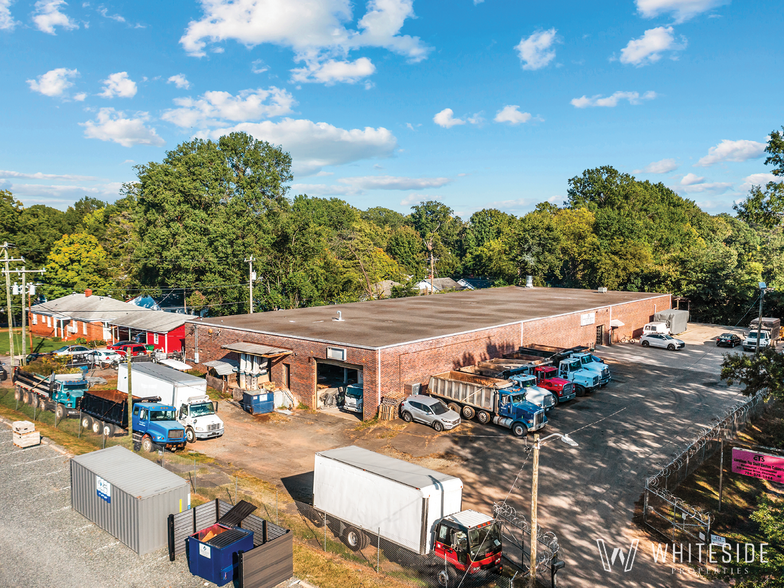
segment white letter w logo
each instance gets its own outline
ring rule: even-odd
[[[628,554],[625,555],[621,548],[614,548],[611,557],[608,557],[607,550],[604,539],[596,539],[602,564],[605,571],[610,572],[617,558],[621,564],[625,563],[624,572],[631,571],[638,548],[639,540],[637,539],[632,540]]]

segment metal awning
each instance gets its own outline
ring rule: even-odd
[[[232,351],[254,355],[262,357],[275,357],[288,355],[292,353],[291,350],[253,343],[247,342],[238,342],[227,344],[222,346],[222,348]]]
[[[202,363],[204,365],[213,368],[219,376],[226,376],[239,371],[239,365],[238,361],[225,359],[223,360],[216,360]]]
[[[612,319],[610,322],[610,327],[613,328],[617,328],[625,326],[625,324],[621,321],[617,319]]]
[[[186,371],[192,369],[192,366],[180,361],[172,359],[162,359],[159,363],[180,371]]]

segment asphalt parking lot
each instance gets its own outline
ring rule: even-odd
[[[205,581],[190,574],[184,557],[170,563],[166,548],[141,557],[71,508],[69,457],[47,444],[22,450],[13,445],[10,424],[0,421],[0,555],[0,586],[11,588],[97,588],[204,587]]]

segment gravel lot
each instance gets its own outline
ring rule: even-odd
[[[140,557],[116,539],[70,508],[69,458],[53,446],[47,444],[22,450],[13,445],[10,423],[0,420],[0,494],[3,498],[0,510],[0,586],[27,588],[65,588],[192,587],[215,586],[189,574],[184,557],[170,563],[166,548]]]

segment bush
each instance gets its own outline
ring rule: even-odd
[[[68,358],[65,356],[43,356],[29,363],[24,369],[29,372],[35,373],[47,377],[52,374],[73,374],[82,372],[79,368],[65,368]]]
[[[75,343],[81,345],[85,345],[88,343],[87,339],[83,338],[84,337],[80,337],[75,340]]]

